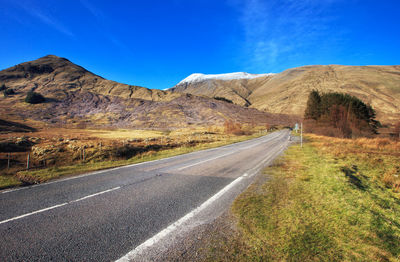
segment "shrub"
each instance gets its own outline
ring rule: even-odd
[[[231,134],[239,136],[242,135],[247,135],[251,132],[244,130],[243,126],[239,123],[235,123],[231,120],[226,120],[224,124],[224,130],[226,134]]]
[[[223,97],[214,97],[215,100],[223,101],[229,103],[233,104],[233,101]]]
[[[35,93],[37,92],[29,91],[25,99],[25,102],[32,104],[44,103],[45,99],[40,93]]]
[[[8,97],[7,96],[15,94],[15,91],[14,90],[9,88],[10,89],[5,88],[7,89],[3,90],[4,97]]]
[[[7,89],[8,88],[4,85],[6,84],[2,84],[0,87],[0,91],[3,91]]]
[[[125,159],[129,159],[141,152],[143,151],[143,149],[129,145],[124,145],[124,146],[116,148],[114,154],[117,157]]]

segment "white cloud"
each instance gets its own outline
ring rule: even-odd
[[[248,70],[265,72],[274,68],[283,61],[297,56],[306,49],[311,47],[326,33],[327,25],[332,19],[328,14],[329,6],[338,0],[269,0],[248,0],[243,2],[232,0],[229,2],[236,7],[240,14],[239,20],[244,32],[244,37],[243,48],[245,56],[246,66]]]
[[[64,34],[70,37],[74,37],[74,34],[64,25],[55,18],[51,16],[51,15],[44,12],[38,7],[26,2],[22,2],[17,1],[16,4],[26,12],[31,15],[31,16],[40,20],[41,22],[46,24],[59,32]]]

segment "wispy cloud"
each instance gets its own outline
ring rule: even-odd
[[[31,16],[37,19],[43,23],[46,24],[61,33],[66,35],[70,37],[74,37],[74,34],[64,25],[55,18],[41,10],[38,6],[33,5],[32,3],[16,1],[15,3],[27,13]]]
[[[108,24],[107,19],[108,20],[106,16],[101,9],[98,8],[88,0],[80,0],[81,4],[87,9],[90,14],[96,18],[97,23],[97,28],[101,34],[103,34],[109,41],[122,50],[126,52],[131,52],[131,50],[125,44],[112,34],[108,28]]]
[[[98,19],[104,19],[105,17],[102,11],[95,6],[90,2],[87,0],[80,0],[81,4],[94,16]]]
[[[259,0],[248,0],[241,2],[235,0],[231,0],[240,12],[240,23],[242,26],[244,34],[244,41],[243,45],[247,63],[246,67],[250,70],[263,71],[268,70],[272,70],[284,60],[298,56],[300,53],[316,44],[316,41],[322,38],[324,34],[327,34],[327,26],[332,19],[328,14],[327,10],[336,0],[271,0],[267,1]]]

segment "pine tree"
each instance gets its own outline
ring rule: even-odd
[[[328,130],[333,128],[339,131],[343,137],[349,137],[376,134],[379,127],[381,126],[379,121],[375,120],[376,114],[373,108],[356,97],[347,94],[339,93],[324,93],[320,95],[317,91],[313,90],[309,95],[305,112],[305,119],[312,119],[316,120],[316,125],[323,126]]]
[[[305,112],[305,116],[303,116],[307,119],[312,119],[317,120],[321,115],[321,97],[318,91],[317,90],[313,90],[309,95]]]

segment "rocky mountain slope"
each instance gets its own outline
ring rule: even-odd
[[[290,118],[280,115],[275,115],[213,99],[175,92],[149,89],[142,87],[123,84],[108,80],[94,74],[64,58],[51,55],[33,61],[20,64],[4,70],[0,72],[0,84],[14,90],[15,94],[0,97],[0,118],[13,121],[28,120],[33,120],[39,127],[44,124],[49,126],[80,127],[94,126],[100,127],[135,128],[179,128],[194,125],[222,125],[227,119],[244,123],[273,124],[286,124]],[[40,93],[46,98],[46,102],[39,104],[28,104],[23,101],[30,89]]]
[[[246,106],[268,112],[303,115],[309,92],[314,89],[324,92],[341,92],[353,95],[372,105],[377,113],[377,118],[383,122],[392,122],[400,119],[400,66],[350,66],[332,65],[324,66],[316,65],[289,69],[281,73],[249,79],[235,79],[231,80],[209,79],[202,81],[180,83],[169,90],[178,93],[187,93],[212,97],[223,97],[232,101],[237,104]]]
[[[88,71],[82,67],[75,64],[66,59],[52,55],[49,55],[33,61],[20,64],[4,70],[0,72],[0,83],[5,84],[9,87],[14,89],[18,93],[25,93],[32,89],[50,98],[61,99],[66,97],[66,92],[82,91],[86,91],[98,94],[116,96],[124,98],[134,98],[155,101],[169,100],[181,96],[178,94],[173,94],[160,90],[153,90],[138,86],[134,86],[123,84],[105,79]]]
[[[175,93],[186,93],[210,97],[223,97],[241,106],[250,106],[251,104],[248,98],[254,91],[257,88],[265,82],[269,80],[274,74],[258,74],[260,75],[248,74],[252,77],[246,77],[246,75],[240,75],[225,77],[230,74],[216,75],[208,75],[193,74],[181,81],[174,87],[169,90]],[[200,75],[200,77],[196,76]]]
[[[208,80],[223,80],[227,81],[232,80],[237,80],[252,79],[264,76],[269,76],[274,75],[273,73],[267,74],[251,74],[244,72],[235,72],[237,73],[216,74],[206,74],[196,73],[192,74],[177,84],[180,85],[187,83],[193,83],[200,82]]]

